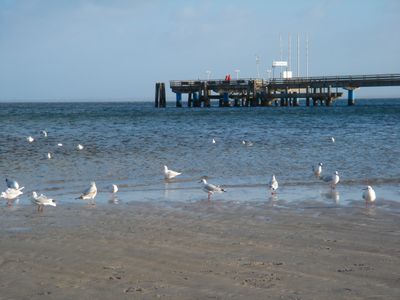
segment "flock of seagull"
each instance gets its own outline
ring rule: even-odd
[[[6,178],[6,183],[7,189],[1,193],[0,197],[6,199],[8,206],[11,206],[13,200],[17,199],[23,192],[24,187],[20,187],[19,183],[15,180]],[[326,176],[322,176],[322,168],[323,164],[320,161],[316,166],[312,166],[312,170],[315,177],[325,182],[330,184],[331,188],[335,189],[340,180],[338,171],[335,171],[333,175]],[[31,197],[32,203],[37,206],[37,212],[43,212],[45,206],[56,206],[56,201],[42,194],[38,195],[36,191],[33,191]],[[220,186],[209,183],[203,177],[200,182],[202,185],[202,190],[208,194],[208,201],[210,201],[213,194],[226,192],[226,190]],[[94,205],[94,198],[96,197],[98,190],[95,182],[93,181],[87,189],[85,189],[77,199],[88,200],[90,204]],[[374,203],[376,199],[376,194],[373,188],[368,185],[364,190],[362,197],[365,200],[366,206],[370,203]],[[182,174],[182,173],[170,169],[166,166],[164,166],[164,178],[168,181]],[[279,186],[278,181],[273,173],[268,185],[272,196],[276,194]],[[115,183],[108,187],[108,191],[114,195],[118,192],[118,187]],[[253,146],[253,143],[249,141],[243,140],[242,144],[249,147]],[[32,136],[27,136],[27,140],[30,144],[35,140]],[[40,133],[45,137],[49,136],[46,131],[42,130]],[[76,148],[83,151],[84,147],[79,143]],[[47,156],[50,160],[52,157],[51,153],[48,153]],[[334,137],[330,137],[333,144],[335,141]],[[216,144],[216,140],[213,138],[211,143]],[[62,147],[63,143],[58,143],[57,146]]]

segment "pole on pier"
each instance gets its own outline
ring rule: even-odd
[[[351,106],[355,105],[355,100],[354,89],[348,89],[348,105]]]
[[[176,107],[182,107],[182,94],[178,92],[177,94],[176,92]]]

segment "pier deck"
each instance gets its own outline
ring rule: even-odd
[[[273,79],[269,80],[259,79],[215,80],[174,80],[170,81],[170,88],[176,95],[176,107],[182,107],[182,94],[187,94],[188,102],[188,106],[200,107],[201,106],[207,107],[211,105],[211,100],[215,99],[219,100],[219,106],[268,106],[272,105],[291,106],[299,106],[299,99],[305,99],[306,105],[310,106],[311,101],[315,105],[319,104],[329,106],[337,99],[341,97],[344,93],[338,90],[343,89],[348,91],[348,105],[355,105],[354,94],[354,90],[363,87],[394,86],[400,86],[400,74],[376,74],[374,75],[327,76],[311,77],[299,77],[288,79]],[[156,98],[155,105],[157,107],[165,107],[165,101],[161,103]],[[160,91],[156,88],[156,96],[159,100]],[[156,84],[160,87],[160,82]]]

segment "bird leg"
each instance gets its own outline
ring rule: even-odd
[[[211,197],[211,193],[209,191],[208,196],[208,201],[212,200],[210,199]]]

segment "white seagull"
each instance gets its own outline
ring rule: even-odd
[[[50,152],[48,152],[46,156],[47,156],[48,159],[52,159],[52,156]]]
[[[45,130],[41,130],[40,133],[45,137],[49,136],[48,135],[46,131]]]
[[[7,187],[13,189],[19,189],[19,185],[17,181],[10,179],[7,178],[5,179]]]
[[[84,191],[82,193],[77,199],[88,200],[92,200],[96,197],[97,193],[97,188],[95,183],[96,182],[92,181],[90,187],[89,187]]]
[[[58,147],[62,147],[64,145],[62,143],[58,143],[57,145]]]
[[[108,190],[109,190],[110,193],[114,194],[118,192],[118,186],[115,184],[111,184],[113,185],[110,185]]]
[[[332,143],[335,143],[335,138],[333,137],[329,138],[331,139]]]
[[[7,201],[8,206],[11,206],[11,201],[17,198],[21,195],[23,194],[22,189],[24,189],[24,187],[22,187],[18,189],[8,188],[7,187],[6,191],[2,192],[0,196],[1,197],[6,199]]]
[[[312,170],[315,176],[318,178],[321,176],[322,170],[322,166],[323,166],[322,162],[319,162],[316,166],[312,166]]]
[[[207,192],[208,194],[208,201],[210,201],[211,197],[211,195],[215,193],[219,193],[226,192],[226,190],[225,190],[219,186],[214,185],[209,183],[207,183],[206,179],[202,178],[201,181],[203,184],[203,191]]]
[[[29,136],[26,138],[29,143],[32,143],[34,140],[35,139],[31,136]]]
[[[368,185],[364,190],[362,197],[365,201],[366,206],[367,208],[368,203],[374,203],[376,199],[376,194],[374,190],[371,186]]]
[[[279,185],[277,180],[276,179],[274,175],[273,174],[269,183],[269,187],[271,191],[271,194],[276,194],[276,190],[278,189]]]
[[[322,180],[325,182],[330,183],[332,189],[336,188],[336,185],[339,183],[340,179],[338,172],[339,171],[335,171],[334,175],[322,177]]]
[[[183,173],[178,172],[168,169],[168,167],[166,166],[164,166],[164,175],[166,180],[171,179],[182,174]]]
[[[38,206],[37,207],[38,212],[43,212],[44,206],[56,206],[56,201],[53,199],[49,198],[46,196],[42,194],[38,195],[34,190],[32,193],[32,203]]]
[[[216,141],[213,137],[212,142],[214,145],[216,142]]]
[[[244,146],[248,146],[249,147],[253,146],[253,143],[250,141],[243,140],[242,143]]]
[[[78,150],[83,150],[84,147],[80,144],[78,144],[77,147]]]

